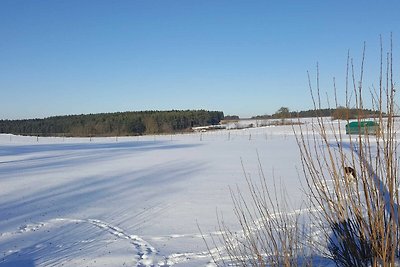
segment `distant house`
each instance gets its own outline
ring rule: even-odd
[[[380,129],[379,124],[373,121],[356,121],[348,123],[345,127],[346,129],[346,134],[366,134],[375,135],[379,133]]]
[[[205,132],[209,130],[210,130],[227,129],[226,125],[208,125],[206,126],[192,127],[192,130],[196,132]]]

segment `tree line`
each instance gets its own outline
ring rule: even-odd
[[[173,110],[169,111],[147,111],[106,113],[57,116],[40,119],[10,120],[0,120],[0,133],[5,133],[21,135],[56,136],[69,136],[73,137],[80,136],[116,136],[133,135],[156,134],[179,132],[187,131],[196,126],[203,126],[217,124],[224,118],[223,112],[219,111],[193,110]]]
[[[379,111],[376,111],[368,109],[361,109],[349,108],[338,106],[337,108],[317,109],[308,110],[304,111],[289,111],[289,108],[285,107],[282,107],[272,115],[264,115],[252,117],[252,119],[273,119],[294,118],[298,118],[319,117],[332,117],[332,119],[340,119],[342,120],[355,119],[359,117],[373,117],[379,115]]]

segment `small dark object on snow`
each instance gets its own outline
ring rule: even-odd
[[[344,170],[346,178],[348,178],[349,181],[355,181],[356,177],[356,171],[351,167],[348,166],[344,167]]]

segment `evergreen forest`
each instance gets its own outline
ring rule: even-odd
[[[0,120],[0,133],[6,133],[20,135],[51,136],[71,136],[75,137],[82,136],[118,136],[133,135],[156,134],[180,132],[188,131],[195,126],[203,126],[217,124],[224,118],[223,112],[219,111],[193,110],[173,110],[169,111],[149,111],[127,112],[108,113],[80,115],[57,116],[40,119],[8,120]]]

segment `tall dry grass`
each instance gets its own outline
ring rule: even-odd
[[[398,212],[399,196],[398,161],[396,131],[396,119],[397,109],[393,74],[392,47],[384,58],[381,44],[381,55],[379,81],[378,89],[369,92],[372,106],[378,112],[379,116],[372,119],[380,125],[380,129],[373,134],[369,134],[359,126],[359,133],[355,135],[345,135],[342,124],[333,121],[329,121],[317,116],[315,125],[311,130],[301,126],[296,132],[303,168],[312,202],[314,207],[318,208],[319,212],[315,220],[319,222],[326,241],[326,247],[325,254],[331,258],[338,266],[395,266],[399,257],[399,226],[400,220]],[[364,52],[359,76],[356,80],[353,62],[348,56],[346,87],[346,107],[359,109],[356,121],[361,122],[366,119],[363,113],[365,94],[363,86]],[[320,88],[317,74],[316,89],[310,84],[310,89],[315,109],[321,107]],[[344,173],[345,167],[351,167],[357,172],[353,179]],[[336,84],[335,87],[335,105],[339,106],[336,95]]]
[[[309,78],[310,90],[316,113],[315,123],[293,126],[301,156],[301,160],[306,183],[304,187],[311,204],[309,213],[320,234],[319,240],[312,239],[301,221],[298,212],[288,212],[287,198],[278,198],[285,190],[274,185],[273,189],[267,185],[267,180],[260,165],[260,179],[256,182],[246,176],[251,199],[246,199],[239,189],[231,191],[236,217],[241,227],[241,232],[233,232],[225,223],[222,217],[218,218],[221,237],[217,240],[213,240],[214,245],[223,244],[212,255],[217,266],[315,266],[315,253],[329,258],[339,266],[396,266],[399,262],[400,251],[399,243],[400,239],[398,206],[399,202],[399,192],[396,115],[398,114],[393,73],[393,62],[392,43],[388,52],[384,55],[381,41],[381,55],[378,88],[365,92],[363,85],[365,45],[360,70],[357,78],[353,61],[348,55],[345,89],[345,105],[338,103],[336,84],[334,80],[334,103],[336,107],[354,108],[359,110],[355,120],[360,123],[366,119],[363,111],[367,98],[369,108],[373,107],[380,114],[372,119],[380,125],[379,130],[371,134],[359,127],[359,133],[354,135],[345,134],[344,124],[350,122],[349,117],[345,123],[325,119],[317,113],[322,107],[318,68],[315,87]],[[355,177],[345,174],[346,166],[355,169]]]
[[[306,243],[309,241],[305,229],[301,228],[301,211],[292,211],[289,204],[287,195],[284,191],[284,186],[277,184],[274,177],[272,189],[264,173],[259,160],[259,175],[257,179],[253,179],[247,175],[243,165],[244,174],[248,185],[248,191],[245,195],[242,188],[231,189],[231,196],[234,206],[234,212],[241,228],[239,231],[232,231],[225,222],[222,216],[218,216],[219,228],[220,235],[217,240],[213,239],[213,245],[219,249],[209,250],[213,258],[213,262],[218,266],[309,266],[310,255]]]

